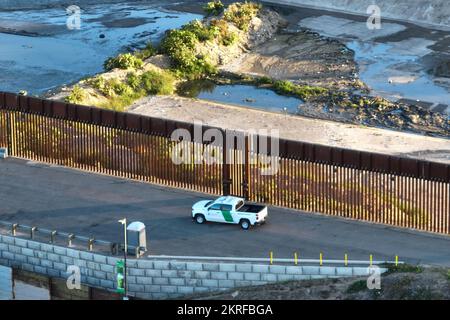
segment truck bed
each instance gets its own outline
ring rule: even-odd
[[[239,210],[238,208],[238,212],[239,212],[258,213],[264,209],[266,207],[262,205],[252,204],[244,204]]]

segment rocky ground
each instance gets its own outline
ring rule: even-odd
[[[230,291],[195,295],[187,297],[188,299],[199,300],[312,300],[450,300],[450,270],[442,268],[426,267],[407,272],[392,272],[382,276],[381,281],[381,290],[376,289],[372,290],[367,289],[367,278],[347,278],[318,280],[296,281],[272,284],[254,287],[247,287],[229,290]]]

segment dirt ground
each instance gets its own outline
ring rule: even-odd
[[[295,83],[326,87],[336,89],[351,89],[358,83],[357,72],[357,67],[354,61],[353,53],[340,42],[325,38],[307,31],[293,33],[287,32],[281,32],[271,39],[235,60],[232,64],[226,65],[222,69],[228,72],[250,74],[260,76],[267,76],[276,79],[290,80]]]
[[[381,279],[381,290],[376,289],[372,290],[367,289],[367,278],[347,278],[316,280],[296,281],[272,284],[254,287],[245,287],[224,292],[196,295],[188,297],[188,299],[201,300],[208,300],[212,299],[217,300],[450,300],[450,276],[447,269],[427,267],[420,271],[408,272],[396,272],[383,275]]]
[[[207,101],[184,98],[176,96],[152,96],[141,100],[130,107],[129,112],[187,122],[199,121],[206,125],[216,126],[229,129],[244,130],[254,129],[279,130],[280,137],[287,139],[297,140],[345,148],[350,148],[365,151],[407,156],[434,161],[450,163],[450,140],[405,133],[394,131],[360,126],[349,124],[267,112],[240,107],[220,104]]]

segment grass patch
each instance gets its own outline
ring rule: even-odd
[[[273,87],[275,91],[281,94],[297,96],[303,100],[310,100],[311,98],[325,95],[329,93],[328,89],[320,87],[315,87],[303,85],[297,85],[289,81],[285,80],[278,80],[273,83]]]
[[[65,98],[65,101],[69,103],[77,104],[82,103],[82,102],[86,97],[87,95],[85,90],[78,85],[75,85],[72,89],[70,95]]]
[[[142,68],[143,64],[143,60],[139,58],[130,53],[126,53],[124,54],[120,54],[116,57],[114,57],[107,59],[104,63],[104,67],[105,71],[109,71],[117,68],[125,70],[130,69],[138,69]]]
[[[347,287],[346,293],[350,294],[357,293],[362,291],[367,290],[367,284],[366,280],[358,280],[349,285],[348,289]]]

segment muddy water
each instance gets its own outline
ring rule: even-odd
[[[103,4],[84,7],[81,13],[81,30],[69,30],[66,26],[67,16],[64,8],[57,8],[37,10],[0,12],[0,80],[0,90],[16,92],[20,90],[26,90],[30,94],[42,94],[53,88],[74,82],[82,78],[102,71],[104,60],[130,47],[138,47],[149,41],[157,41],[166,30],[173,28],[177,28],[191,20],[202,17],[196,14],[168,11],[158,6],[141,4]]]
[[[438,85],[431,79],[430,75],[425,72],[417,61],[418,57],[412,53],[404,52],[395,52],[395,46],[390,44],[378,43],[365,43],[358,41],[352,41],[346,45],[355,52],[355,58],[360,66],[360,78],[376,93],[392,100],[396,100],[404,98],[429,102],[446,104],[450,103],[450,92],[444,88]]]
[[[193,81],[187,83],[180,88],[178,93],[183,96],[217,102],[259,109],[267,111],[294,114],[298,114],[303,101],[297,98],[279,95],[271,90],[248,85],[217,85],[210,81]]]
[[[401,22],[389,22],[382,20],[381,29],[371,30],[367,29],[365,18],[344,16],[332,13],[326,13],[315,11],[309,17],[304,17],[298,22],[299,26],[309,28],[324,35],[341,40],[355,53],[355,60],[360,68],[359,77],[370,87],[372,95],[379,95],[394,101],[402,99],[417,100],[434,105],[441,104],[448,105],[450,101],[450,78],[439,77],[440,73],[430,74],[429,69],[440,69],[433,65],[438,61],[437,57],[446,61],[450,60],[448,53],[450,35],[450,31],[440,31],[422,28]],[[442,111],[450,112],[449,108],[444,107]]]

